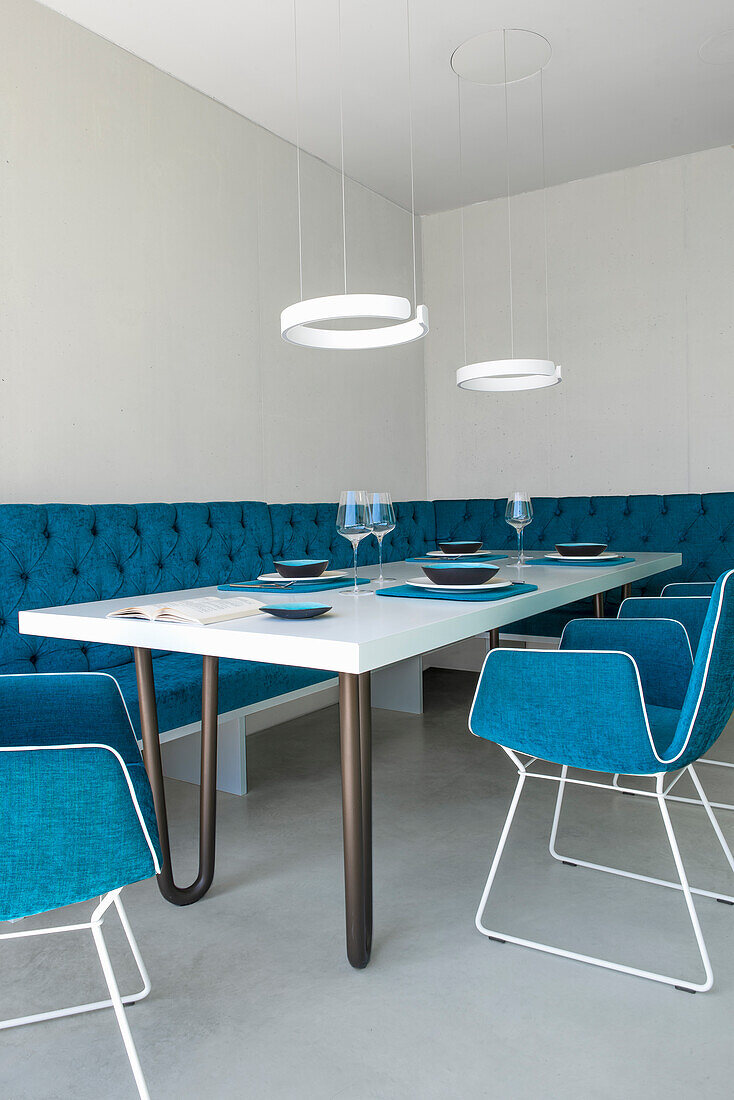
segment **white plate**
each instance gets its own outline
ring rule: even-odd
[[[260,575],[256,580],[265,582],[272,581],[277,581],[284,584],[296,582],[299,583],[312,583],[324,580],[334,580],[346,578],[347,574],[339,571],[328,571],[328,570],[316,577],[309,577],[287,578],[278,573]]]
[[[554,551],[544,555],[545,557],[553,560],[572,561],[597,561],[619,559],[622,555],[617,552],[603,552],[597,555],[562,555]]]
[[[480,584],[453,585],[441,584],[436,584],[427,578],[416,578],[404,582],[409,585],[421,588],[425,588],[444,591],[474,591],[490,589],[502,589],[512,587],[515,582],[508,580],[501,580],[491,579]]]
[[[424,556],[432,557],[436,557],[449,560],[459,558],[466,558],[474,556],[484,556],[489,555],[492,551],[482,550],[476,551],[469,553],[445,553],[439,549],[435,551],[430,551]]]

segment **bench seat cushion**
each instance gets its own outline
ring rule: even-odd
[[[219,714],[225,713],[333,678],[337,673],[320,670],[229,659],[219,659]],[[202,660],[200,656],[181,653],[170,653],[154,658],[153,665],[160,731],[164,732],[201,721]],[[136,679],[134,665],[130,663],[107,670],[118,682],[127,706],[137,737],[141,736]]]

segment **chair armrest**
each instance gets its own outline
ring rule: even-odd
[[[603,619],[573,620],[565,627],[560,644],[561,650],[614,651],[627,653],[633,658],[639,671],[645,704],[681,710],[693,667],[693,658],[687,632],[680,622],[662,618],[650,618],[636,619]]]
[[[633,658],[624,652],[591,652],[496,649],[487,654],[468,721],[471,732],[515,751],[529,754],[556,763],[606,772],[635,772],[647,774],[660,769],[654,755],[638,671]]]
[[[695,657],[703,626],[711,602],[708,596],[663,596],[659,597],[631,597],[621,604],[617,618],[637,619],[648,618],[671,619],[682,623],[688,635],[693,656]]]

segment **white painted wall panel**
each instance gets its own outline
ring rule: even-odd
[[[290,349],[280,338],[279,311],[298,296],[295,153],[292,147],[248,121],[30,0],[5,0],[0,13],[2,129],[0,243],[0,499],[7,501],[123,501],[241,498],[284,500],[332,499],[349,482],[393,491],[397,497],[424,497],[426,491],[422,348],[353,356]],[[348,189],[348,238],[354,287],[411,293],[410,216],[355,184]],[[304,289],[309,295],[341,291],[341,198],[338,173],[304,156]]]
[[[430,496],[501,495],[518,486],[538,495],[708,491],[731,490],[734,461],[732,349],[734,338],[734,151],[728,147],[558,186],[548,191],[550,354],[564,366],[564,384],[544,392],[489,395],[456,390],[454,368],[462,363],[460,213],[455,211],[423,218],[424,283],[435,326],[425,345]],[[467,289],[467,351],[469,359],[505,357],[509,349],[506,201],[465,208],[464,227]],[[542,218],[542,192],[518,196],[512,204],[516,354],[545,357]]]

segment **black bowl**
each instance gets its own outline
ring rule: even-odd
[[[450,564],[422,565],[421,568],[430,581],[439,585],[472,585],[481,584],[495,576],[498,571],[499,567],[488,563],[452,563]]]
[[[447,541],[438,543],[439,549],[444,553],[453,555],[460,554],[470,554],[479,551],[482,547],[482,541]]]
[[[288,604],[284,603],[279,605],[264,605],[259,609],[276,617],[287,619],[308,619],[318,617],[326,613],[332,609],[331,605],[305,604]]]
[[[298,560],[275,561],[274,564],[277,571],[281,576],[287,579],[308,578],[317,578],[325,571],[329,564],[329,559],[296,559]]]
[[[556,544],[555,549],[562,557],[580,557],[597,556],[604,552],[607,548],[607,544],[588,543],[576,542],[578,543]]]

